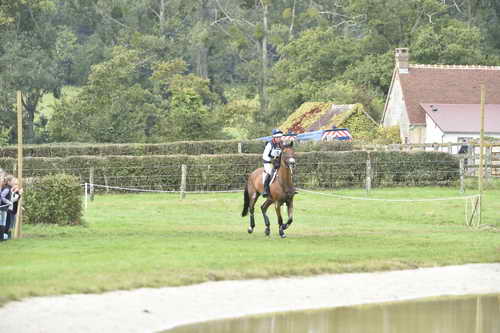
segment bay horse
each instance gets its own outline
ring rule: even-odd
[[[293,142],[282,142],[282,153],[278,162],[279,168],[275,171],[277,174],[274,181],[270,186],[270,193],[267,199],[261,206],[261,210],[264,218],[265,226],[265,235],[270,236],[270,222],[267,213],[268,208],[274,203],[278,220],[279,230],[279,234],[281,238],[286,238],[285,231],[293,222],[293,200],[296,193],[293,181],[293,174],[296,164],[295,153],[293,149]],[[250,225],[248,229],[248,233],[253,233],[255,227],[254,212],[254,207],[259,197],[264,190],[263,180],[264,168],[259,168],[252,172],[249,176],[246,183],[244,193],[244,205],[241,217],[245,217],[250,211]],[[284,225],[281,213],[281,205],[287,204],[288,220]]]

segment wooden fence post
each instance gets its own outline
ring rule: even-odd
[[[465,169],[465,162],[463,158],[461,158],[460,161],[459,171],[460,177],[460,193],[464,193],[465,191],[464,177]]]
[[[19,188],[23,188],[23,114],[22,95],[22,91],[17,91],[17,136],[18,140],[17,145],[17,162],[18,160],[17,170],[18,184]],[[22,196],[18,203],[18,212],[16,216],[16,223],[13,234],[14,238],[22,238],[22,228],[23,216],[22,203],[23,201]]]
[[[85,190],[84,197],[84,205],[86,211],[88,207],[88,183],[85,183],[84,186],[84,192]]]
[[[485,157],[485,172],[486,180],[488,183],[491,182],[492,178],[492,164],[493,166],[492,159],[492,146],[490,146],[486,148]]]
[[[94,201],[94,167],[91,167],[89,171],[89,175],[90,189],[90,201]]]
[[[448,143],[448,154],[452,154],[453,152],[453,148],[452,150],[453,146],[450,144],[452,143]]]
[[[108,184],[108,179],[105,173],[103,173],[104,181],[106,189],[106,193],[109,193],[110,191],[108,186],[109,182]]]
[[[181,167],[181,176],[180,195],[180,199],[184,199],[186,196],[186,189],[187,171],[187,166],[183,164]]]
[[[368,152],[368,158],[366,162],[366,181],[365,186],[367,194],[371,191],[372,183],[372,171],[370,154]]]
[[[469,176],[473,176],[474,174],[474,168],[469,166],[474,165],[475,165],[475,158],[474,153],[475,147],[474,145],[469,143],[468,145],[467,154],[467,172]]]
[[[238,154],[242,154],[242,144],[240,141],[238,144]]]

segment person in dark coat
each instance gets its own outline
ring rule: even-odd
[[[11,196],[12,208],[11,210],[10,206],[7,212],[6,228],[8,239],[12,239],[12,231],[15,227],[18,208],[18,206],[23,190],[18,187],[17,178],[14,178],[12,182]]]
[[[9,175],[4,178],[0,195],[0,240],[8,240],[8,231],[6,223],[7,223],[7,214],[8,210],[13,208],[13,203],[11,200],[12,192],[12,188],[15,178],[11,175]]]

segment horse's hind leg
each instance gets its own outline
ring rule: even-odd
[[[249,208],[250,216],[250,225],[248,229],[248,233],[253,233],[255,226],[254,210],[256,202],[260,195],[258,192],[254,192],[250,200]]]
[[[281,209],[282,203],[277,203],[275,208],[278,220],[279,230],[279,234],[281,238],[286,238],[286,236],[284,232],[285,229],[283,223],[283,219],[281,213]]]
[[[270,223],[269,218],[266,213],[269,206],[274,202],[270,199],[268,199],[262,204],[261,209],[264,218],[265,226],[265,235],[268,236],[270,235]]]

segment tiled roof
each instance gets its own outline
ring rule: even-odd
[[[422,103],[420,106],[429,116],[443,132],[448,133],[452,132],[459,133],[480,133],[480,104],[441,104],[437,103],[427,104]],[[500,104],[485,104],[485,133],[500,133]]]
[[[448,104],[480,104],[480,86],[483,82],[486,87],[486,103],[491,104],[500,104],[500,67],[488,66],[436,65],[410,65],[408,74],[401,73],[397,70],[401,84],[408,114],[410,124],[425,124],[425,113],[420,105],[421,103]]]

